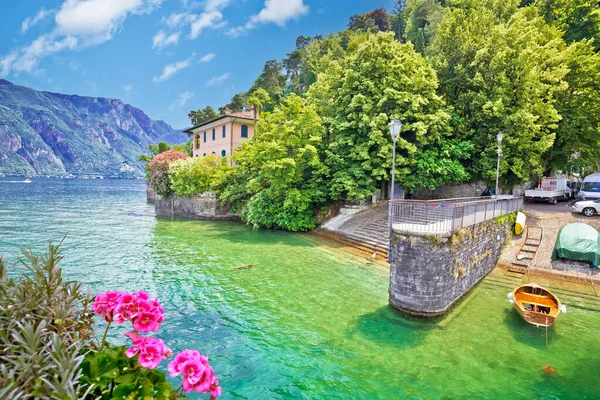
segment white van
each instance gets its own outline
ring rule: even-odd
[[[600,173],[594,173],[594,174],[586,176],[583,181],[579,194],[579,198],[583,200],[600,199]]]

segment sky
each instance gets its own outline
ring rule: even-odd
[[[0,0],[0,78],[35,89],[61,93],[116,98],[141,109],[154,119],[164,120],[177,129],[189,126],[188,111],[211,105],[216,109],[227,103],[233,95],[249,88],[267,60],[281,59],[295,48],[295,37],[321,35],[345,29],[349,16],[382,7],[391,10],[396,0],[30,0],[22,1]]]

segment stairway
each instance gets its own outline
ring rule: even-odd
[[[389,230],[388,223],[388,210],[386,204],[356,213],[334,230],[327,233],[322,230],[321,232],[328,237],[352,247],[366,254],[372,255],[374,252],[377,258],[387,259],[388,249],[388,234]]]
[[[539,227],[528,226],[525,240],[517,254],[515,259],[506,274],[517,275],[524,275],[533,262],[543,238],[543,228]]]

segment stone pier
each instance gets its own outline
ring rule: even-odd
[[[425,233],[413,232],[394,233],[392,237],[392,259],[390,273],[389,302],[395,308],[408,314],[422,316],[438,316],[449,310],[457,301],[494,268],[511,233],[512,223],[505,218],[499,217],[463,228],[453,233],[433,235]]]
[[[156,215],[163,216],[170,216],[209,220],[239,220],[239,216],[230,211],[229,207],[222,206],[219,200],[213,192],[207,192],[201,194],[185,197],[172,194],[165,197],[155,194],[148,193],[148,199],[154,203]]]

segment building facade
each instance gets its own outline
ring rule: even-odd
[[[203,157],[211,154],[229,158],[237,148],[254,135],[254,114],[253,110],[246,112],[231,112],[226,109],[224,114],[195,126],[184,131],[192,136],[193,148],[193,157]],[[230,158],[230,164],[233,164]]]

